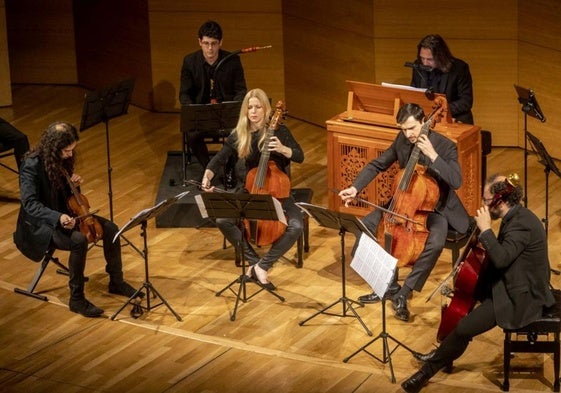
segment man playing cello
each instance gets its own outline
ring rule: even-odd
[[[418,147],[418,164],[424,167],[426,175],[436,182],[439,192],[434,211],[429,213],[426,222],[428,234],[424,247],[415,261],[409,274],[405,279],[401,287],[398,283],[398,268],[385,296],[391,297],[392,303],[396,318],[405,321],[409,321],[410,314],[407,307],[407,300],[412,290],[421,291],[444,247],[449,226],[461,233],[467,232],[469,225],[469,218],[465,209],[455,191],[462,185],[462,177],[455,143],[441,134],[428,130],[427,134],[422,133],[425,114],[419,105],[410,102],[401,107],[396,116],[397,125],[401,130],[389,148],[377,158],[368,163],[359,174],[350,187],[339,192],[339,196],[347,204],[380,173],[386,171],[396,161],[401,169],[406,167],[416,146]],[[363,218],[363,223],[374,234],[384,214],[380,209],[376,209]],[[362,303],[376,303],[381,299],[374,293],[358,297]]]

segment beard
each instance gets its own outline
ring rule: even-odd
[[[494,220],[496,220],[500,218],[499,212],[496,210],[494,209],[489,211],[491,219]]]

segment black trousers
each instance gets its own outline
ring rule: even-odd
[[[491,298],[487,298],[471,312],[461,319],[455,329],[445,338],[437,349],[433,357],[422,366],[421,371],[429,378],[436,374],[440,370],[461,356],[465,351],[472,338],[489,330],[497,325],[493,302]]]
[[[55,248],[63,250],[70,251],[69,262],[68,260],[70,296],[72,300],[79,300],[84,298],[84,274],[88,249],[87,237],[78,230],[66,230],[58,227],[53,234],[52,243]],[[95,216],[103,228],[103,249],[106,262],[106,271],[110,277],[110,282],[117,284],[123,281],[120,238],[113,243],[113,239],[118,231],[118,227],[112,222],[102,217]]]

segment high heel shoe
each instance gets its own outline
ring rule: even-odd
[[[256,263],[255,265],[252,265],[253,269],[251,269],[251,276],[259,285],[268,290],[275,290],[276,286],[271,282],[267,280],[267,272],[259,267]],[[260,280],[259,275],[262,275],[261,279]],[[256,272],[259,271],[259,274]]]

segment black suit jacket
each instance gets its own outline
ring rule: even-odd
[[[50,244],[53,233],[59,222],[62,213],[69,213],[65,205],[66,198],[63,193],[55,193],[49,181],[42,161],[37,157],[27,157],[21,166],[19,177],[20,183],[21,205],[14,235],[14,241],[18,249],[27,257],[37,262],[42,259]]]
[[[456,58],[453,61],[452,66],[449,72],[444,73],[436,69],[431,72],[434,80],[433,89],[435,93],[442,93],[446,95],[450,112],[453,118],[460,122],[470,124],[474,123],[473,116],[471,109],[473,105],[473,98],[472,79],[468,63]],[[413,69],[411,86],[422,88],[428,88],[429,72]]]
[[[521,328],[541,317],[543,308],[552,306],[555,300],[549,288],[550,268],[548,257],[547,241],[544,228],[540,220],[528,209],[520,205],[516,205],[504,216],[497,238],[491,229],[480,234],[479,239],[486,251],[489,265],[481,278],[491,289],[497,324],[504,329],[516,329]]]
[[[427,157],[420,153],[419,163],[427,166],[427,173],[437,181],[440,192],[439,200],[435,208],[436,212],[446,217],[449,225],[460,233],[464,233],[468,230],[469,218],[464,206],[455,192],[462,184],[462,175],[458,160],[457,148],[454,142],[442,135],[431,131],[428,137],[439,156],[432,164]],[[379,173],[387,170],[396,160],[401,168],[406,167],[411,153],[412,145],[402,132],[399,132],[392,145],[377,158],[368,163],[362,170],[353,183],[353,185],[359,192],[371,182]]]
[[[180,103],[183,105],[196,104],[207,104],[210,102],[203,98],[210,93],[204,89],[207,85],[207,78],[204,68],[205,60],[201,49],[195,52],[185,56],[181,71],[181,82],[179,96]],[[219,102],[228,101],[242,101],[247,91],[244,72],[240,59],[238,55],[233,55],[224,61],[220,66],[214,75],[215,87],[215,95]],[[220,49],[218,60],[216,64],[231,53]]]

